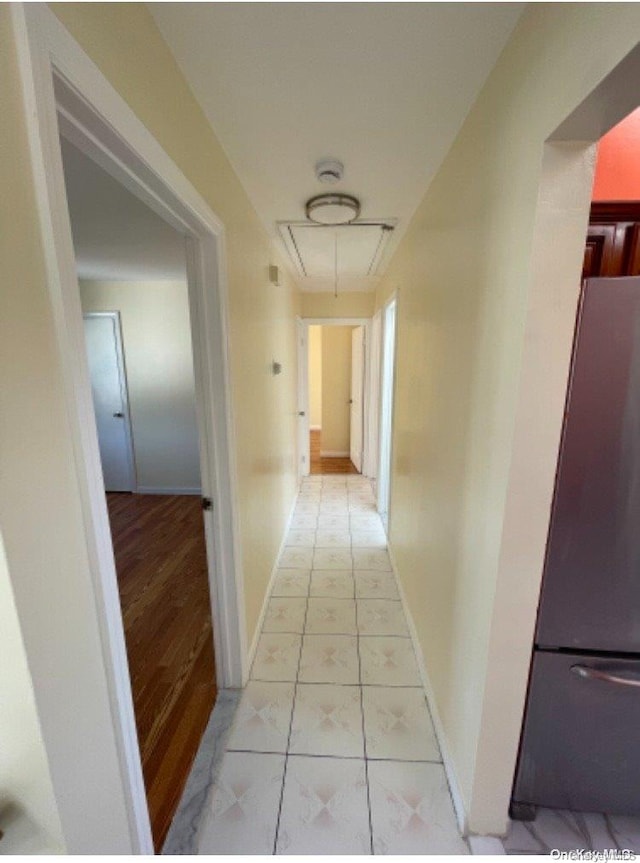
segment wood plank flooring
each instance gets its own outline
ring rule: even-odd
[[[155,848],[160,852],[216,697],[215,671],[206,555],[200,497],[194,496],[168,496],[107,493],[110,518],[138,736]]]
[[[321,457],[321,431],[313,430],[310,433],[310,474],[357,474],[359,473],[349,458]]]

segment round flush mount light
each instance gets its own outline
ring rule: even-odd
[[[336,225],[347,224],[354,221],[360,215],[360,203],[354,196],[343,194],[323,194],[311,198],[306,204],[305,210],[308,219],[316,223],[326,225]]]

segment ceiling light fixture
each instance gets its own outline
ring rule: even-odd
[[[305,209],[307,218],[316,223],[324,225],[339,225],[351,223],[360,215],[360,201],[351,195],[329,193],[316,196],[307,201]]]

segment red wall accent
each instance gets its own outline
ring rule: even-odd
[[[596,201],[631,200],[640,200],[640,107],[603,136],[599,144],[592,200]]]

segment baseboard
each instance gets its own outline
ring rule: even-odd
[[[166,487],[144,486],[138,486],[134,492],[138,494],[161,495],[201,495],[202,491],[201,488],[187,487]]]
[[[320,451],[320,457],[323,458],[328,457],[326,458],[333,457],[349,457],[350,453],[347,451]]]
[[[274,562],[266,590],[258,620],[256,627],[248,653],[248,658],[247,667],[250,672],[255,656],[259,639],[261,634],[268,603],[277,571],[280,558],[283,551],[293,518],[299,492],[297,491],[288,517],[286,523],[279,549]]]
[[[322,427],[321,425],[310,425],[309,427],[310,431],[321,431]]]
[[[395,574],[401,601],[407,622],[419,670],[440,750],[451,797],[459,829],[464,838],[468,836],[468,820],[459,783],[449,751],[443,725],[438,712],[435,697],[426,666],[414,621],[401,583],[391,547],[388,542],[388,551],[392,567]]]

